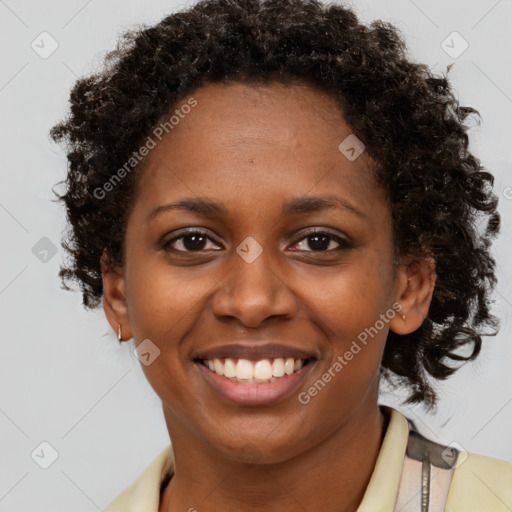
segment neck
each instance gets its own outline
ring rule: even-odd
[[[214,512],[229,510],[253,510],[257,507],[269,512],[290,512],[298,510],[335,510],[341,512],[355,512],[363,497],[373,471],[387,425],[387,419],[375,402],[373,408],[358,411],[347,423],[308,450],[283,462],[272,464],[246,464],[223,457],[204,448],[203,444],[185,429],[170,429],[177,471],[162,494],[159,512],[191,511]],[[164,408],[167,422],[175,421]]]

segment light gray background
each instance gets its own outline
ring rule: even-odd
[[[71,510],[81,512],[101,510],[141,472],[169,441],[158,398],[144,378],[131,341],[120,348],[101,310],[93,313],[82,310],[80,293],[61,290],[57,275],[64,252],[59,242],[66,223],[63,207],[52,201],[51,187],[65,176],[66,163],[63,152],[49,142],[48,130],[65,113],[70,89],[77,77],[97,69],[105,52],[113,48],[118,34],[136,23],[153,23],[186,3],[173,1],[79,0],[57,1],[0,0],[1,66],[0,70],[1,142],[0,218],[2,238],[0,277],[1,344],[0,401],[0,512]],[[422,409],[399,406],[399,393],[385,394],[382,399],[413,419],[426,436],[446,443],[457,442],[468,450],[512,461],[512,408],[510,320],[512,309],[512,228],[512,150],[510,122],[512,115],[511,0],[432,0],[347,1],[366,22],[381,17],[402,28],[413,58],[431,65],[438,74],[449,64],[454,63],[450,75],[461,103],[477,108],[482,113],[483,124],[470,130],[471,149],[496,176],[504,227],[495,247],[499,278],[495,310],[503,322],[499,336],[485,340],[482,356],[439,387],[442,398],[437,415],[427,415]],[[452,58],[440,47],[443,40],[457,30],[470,46],[459,58]],[[47,59],[41,58],[30,45],[45,30],[58,42],[59,48]],[[59,455],[49,469],[42,469],[30,456],[46,440]],[[59,251],[44,263],[35,253],[46,236]]]

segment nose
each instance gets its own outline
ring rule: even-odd
[[[287,320],[291,319],[296,313],[297,307],[295,295],[286,282],[286,277],[280,274],[279,265],[270,261],[269,251],[263,250],[259,256],[253,261],[247,261],[237,253],[234,253],[232,267],[220,284],[219,288],[213,297],[212,306],[213,313],[218,319],[225,320],[229,318],[235,318],[243,325],[247,327],[257,327],[270,317],[280,317]]]

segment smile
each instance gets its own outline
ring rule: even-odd
[[[202,364],[210,370],[235,382],[248,384],[255,383],[272,383],[286,375],[290,375],[300,370],[308,360],[306,359],[283,358],[263,359],[255,361],[241,358],[237,359],[231,358],[216,358],[202,360]]]
[[[315,365],[316,358],[302,359],[275,357],[255,360],[230,358],[196,359],[195,366],[203,380],[211,391],[223,401],[240,406],[257,406],[270,405],[298,393],[304,385],[305,377]]]

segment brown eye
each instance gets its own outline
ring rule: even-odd
[[[209,250],[205,247],[210,237],[205,232],[199,231],[187,231],[167,241],[162,244],[162,249],[167,250],[172,250],[178,252],[196,252],[205,250]],[[175,243],[175,247],[171,246]]]
[[[305,252],[329,252],[333,251],[352,248],[353,246],[348,240],[326,231],[314,231],[307,234],[296,242],[294,245],[300,244],[303,240],[308,240],[307,245],[311,250]],[[337,243],[339,247],[335,249],[331,247],[333,242]]]

